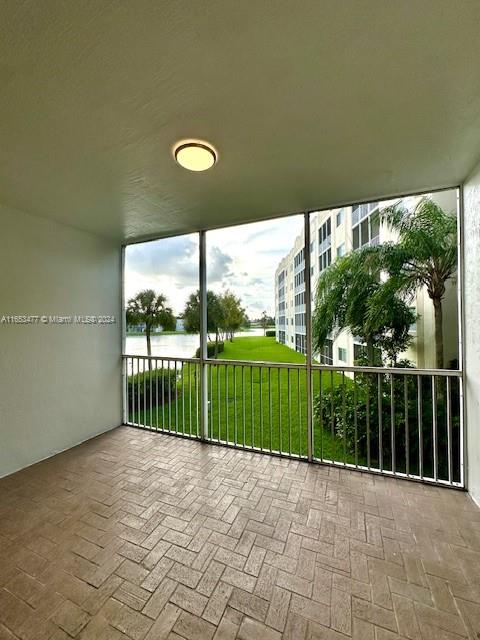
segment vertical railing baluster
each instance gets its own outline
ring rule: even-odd
[[[221,387],[220,380],[220,366],[216,364],[217,378],[217,392],[218,414],[218,427],[217,442],[220,442],[221,422],[221,402],[220,385]]]
[[[243,449],[246,445],[246,408],[245,387],[245,373],[244,369],[246,368],[242,364],[242,403],[243,425]]]
[[[290,367],[287,370],[287,376],[288,398],[288,441],[289,455],[292,455],[291,434],[291,425],[292,427],[291,420],[291,378],[290,373],[291,375]]]
[[[269,436],[270,448],[270,452],[272,452],[272,404],[271,381],[271,369],[269,366],[268,371],[268,384],[269,406],[269,428],[270,432]]]
[[[140,413],[141,409],[140,394],[140,387],[141,383],[140,378],[140,359],[141,358],[137,357],[137,373],[138,371],[137,380],[137,423],[139,427],[140,425]]]
[[[418,469],[420,478],[423,479],[423,416],[422,393],[422,379],[420,375],[417,375],[417,410],[418,432],[418,441],[419,461],[419,465]]]
[[[405,471],[407,476],[411,475],[410,474],[410,450],[409,441],[410,437],[409,430],[409,414],[408,381],[408,377],[406,374],[404,377],[404,404],[405,426]]]
[[[278,398],[278,417],[279,439],[279,450],[281,454],[283,451],[282,424],[281,411],[281,370],[279,367],[277,370]]]
[[[147,412],[146,386],[146,361],[144,357],[142,360],[143,365],[142,370],[143,368],[142,380],[143,378],[143,424],[142,426],[146,427],[147,425],[147,420],[146,416]]]
[[[158,360],[156,357],[155,362],[155,391],[156,407],[155,416],[156,414],[155,426],[156,430],[158,430],[158,426],[159,410],[158,405],[159,401],[158,378]]]
[[[260,422],[260,447],[262,452],[264,449],[264,431],[263,426],[264,428],[263,403],[263,371],[264,371],[263,367],[259,367],[259,372],[260,377],[259,384],[259,400]]]
[[[379,467],[380,471],[383,471],[383,404],[382,381],[382,374],[378,373],[377,376],[377,394],[378,416],[378,430],[379,452]]]
[[[346,450],[347,446],[346,437],[346,411],[345,388],[345,371],[342,371],[342,409],[343,431],[343,460],[344,466],[346,463]]]
[[[366,428],[367,450],[367,466],[370,471],[371,468],[371,445],[370,422],[370,387],[372,378],[370,373],[365,373],[366,389]]]
[[[438,439],[437,404],[437,400],[436,385],[435,376],[432,374],[431,379],[432,388],[431,386],[432,400],[432,424],[433,446],[433,477],[436,482],[438,478]]]
[[[195,386],[196,408],[196,433],[197,437],[203,437],[203,434],[201,434],[201,426],[200,428],[201,420],[200,414],[202,405],[200,398],[200,376],[204,374],[202,372],[203,370],[201,364],[195,364],[196,375],[195,378]],[[205,375],[204,378],[205,382],[207,380],[207,376]],[[208,431],[208,423],[205,426]],[[207,389],[205,389],[205,394],[207,393]],[[205,368],[205,373],[207,373]]]
[[[319,372],[319,417],[320,439],[320,458],[323,462],[324,458],[324,435],[323,430],[324,432],[323,415],[323,381],[322,376],[323,372],[321,369]]]
[[[165,429],[165,398],[166,400],[165,391],[165,376],[164,361],[162,357],[161,362],[161,375],[162,397],[162,429]],[[169,384],[169,380],[168,379],[167,384]]]
[[[181,361],[180,365],[181,369],[181,391],[182,397],[181,395],[182,417],[182,434],[186,435],[185,434],[185,387],[184,389],[185,383],[185,373],[184,371],[185,367],[185,363]]]
[[[330,421],[332,444],[332,453],[331,457],[333,462],[335,462],[336,454],[335,456],[336,450],[335,452],[336,446],[335,429],[334,406],[334,396],[333,389],[334,391],[333,373],[333,369],[330,372]]]
[[[255,418],[254,411],[253,406],[254,408],[253,389],[253,379],[255,375],[255,371],[250,370],[250,392],[251,396],[250,401],[251,415],[250,436],[252,443],[252,447],[255,447]],[[259,374],[261,370],[260,367],[258,367]]]
[[[395,410],[394,387],[394,375],[393,372],[390,376],[390,392],[391,396],[390,401],[390,411],[391,433],[391,467],[392,473],[396,473],[396,449],[395,418]]]
[[[191,364],[189,361],[188,366],[188,391],[189,403],[188,401],[189,407],[189,435],[192,436],[192,396],[191,375]]]
[[[228,443],[230,442],[229,433],[229,418],[228,395],[228,365],[225,365],[225,403],[226,425],[226,442]]]
[[[354,440],[355,438],[354,450],[355,466],[358,467],[358,429],[357,406],[357,395],[358,391],[357,386],[356,372],[353,372],[353,393],[354,415]]]
[[[448,481],[451,485],[453,478],[452,469],[452,424],[451,401],[451,381],[448,375],[446,378],[446,397],[447,431],[447,448],[448,470]]]
[[[177,362],[176,360],[174,364],[175,368],[175,433],[178,433],[179,415],[178,417],[179,412],[178,407],[178,379]]]
[[[168,395],[169,399],[168,408],[168,430],[171,431],[171,427],[172,423],[171,418],[171,403],[172,399],[171,395],[172,389],[172,378],[171,373],[170,360],[167,360],[168,380]]]
[[[131,389],[132,403],[132,408],[131,421],[134,425],[135,423],[135,418],[136,416],[135,411],[136,389],[135,390],[136,384],[135,367],[134,363],[134,359],[132,356],[131,360],[132,366],[132,380],[130,388]]]
[[[465,421],[465,396],[464,398],[465,390],[465,372],[458,379],[459,405],[459,479],[459,483],[463,488],[465,485],[465,472],[466,452],[465,448],[466,444]]]
[[[300,369],[297,369],[297,386],[298,408],[298,420],[299,430],[298,428],[299,436],[299,456],[303,455],[302,454],[302,417],[301,402],[300,379]]]
[[[250,366],[250,389],[251,419],[251,427],[250,431],[251,443],[251,447],[254,448],[254,405],[253,382],[253,368],[254,367]]]
[[[153,425],[153,420],[152,415],[153,411],[152,398],[152,360],[153,359],[149,358],[148,363],[148,369],[149,391],[149,428],[152,429]]]
[[[237,406],[237,392],[236,369],[236,364],[233,367],[233,372],[234,394],[234,444],[237,445],[238,443],[238,429]]]
[[[214,409],[213,398],[213,365],[209,363],[208,367],[210,375],[210,403],[209,407],[210,413],[210,421],[209,419],[210,427],[210,438],[214,441],[214,414],[213,407]]]

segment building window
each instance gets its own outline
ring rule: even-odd
[[[338,357],[339,361],[343,362],[347,362],[347,349],[342,347],[339,347],[338,350]]]
[[[342,208],[336,215],[336,225],[337,227],[341,225],[343,223],[344,219],[344,211]]]
[[[305,252],[304,248],[299,252],[298,252],[294,259],[294,264],[295,268],[299,267],[304,261]]]
[[[319,354],[319,359],[321,364],[332,365],[333,363],[333,342],[331,339],[327,339],[322,349]]]
[[[337,248],[337,257],[341,257],[345,255],[345,244],[343,243],[338,247]]]
[[[319,256],[319,272],[321,272],[331,264],[331,248],[330,248],[325,251]]]
[[[326,250],[331,244],[331,220],[329,217],[326,222],[322,226],[319,230],[319,249],[320,253]]]
[[[304,354],[306,353],[306,336],[301,334],[296,334],[295,337],[295,347],[296,351],[301,353]]]
[[[379,243],[380,227],[380,220],[379,211],[372,211],[377,207],[378,203],[372,203],[368,205],[362,205],[356,209],[354,208],[352,215],[352,237],[354,250],[367,245],[373,246]],[[361,210],[361,206],[366,208]],[[362,212],[360,216],[360,211]]]

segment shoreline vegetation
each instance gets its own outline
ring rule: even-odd
[[[199,335],[198,332],[194,333],[183,330],[168,330],[166,331],[152,332],[152,337],[158,336],[175,335]],[[145,336],[145,332],[137,331],[128,331],[127,329],[126,334],[127,337],[134,337]],[[239,332],[249,332],[262,328],[258,325],[253,325],[249,327],[244,327],[240,328]],[[266,328],[267,332],[269,330],[275,329],[274,325]]]

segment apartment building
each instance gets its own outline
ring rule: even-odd
[[[371,246],[388,241],[395,241],[395,234],[380,221],[380,210],[396,201],[381,201],[315,212],[310,215],[310,257],[312,304],[314,309],[316,286],[320,275],[333,261],[351,251],[366,246]],[[306,353],[305,251],[303,232],[296,237],[292,249],[280,262],[275,273],[276,327],[276,340],[301,353]],[[419,290],[411,305],[417,314],[417,321],[411,328],[412,344],[402,356],[411,361],[415,366],[429,368],[435,366],[434,321],[433,305],[425,290]],[[458,308],[456,279],[448,281],[444,302],[444,318],[443,323],[445,359],[445,366],[458,365]],[[352,366],[364,348],[360,338],[346,330],[328,340],[322,352],[314,355],[324,364]],[[446,211],[456,213],[456,190],[435,193],[431,197]],[[420,197],[407,197],[402,202],[407,208],[414,209]]]

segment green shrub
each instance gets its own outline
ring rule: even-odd
[[[423,471],[425,476],[433,476],[433,405],[430,376],[420,377],[422,403],[419,410],[417,378],[413,370],[412,375],[391,375],[383,373],[375,374],[357,373],[355,386],[352,379],[346,376],[344,383],[327,388],[314,398],[314,418],[316,425],[334,434],[345,444],[347,453],[353,455],[356,447],[359,464],[366,465],[369,452],[372,467],[378,466],[381,453],[383,469],[391,469],[392,420],[395,445],[396,471],[406,471],[408,450],[409,473],[419,473],[418,462],[419,425],[421,424],[423,443]],[[446,407],[447,403],[445,383],[437,379],[436,407],[438,471],[441,478],[446,479],[448,470]],[[454,481],[459,479],[459,421],[460,409],[459,386],[452,381],[450,395],[452,422],[452,452]],[[394,400],[392,409],[392,390]]]
[[[215,357],[215,349],[216,343],[214,342],[209,342],[207,345],[207,357],[211,358]],[[224,342],[218,342],[217,347],[217,353],[219,354],[223,352],[224,350]],[[199,347],[196,351],[195,357],[198,358],[200,357],[200,349]]]
[[[152,406],[157,406],[169,401],[169,398],[174,398],[177,390],[177,374],[175,369],[164,368],[160,368],[134,374],[128,377],[128,405],[130,408],[143,409],[150,407],[150,393],[151,395]]]
[[[265,335],[267,337],[275,337],[276,335],[276,333],[274,329],[272,330],[266,330]]]

